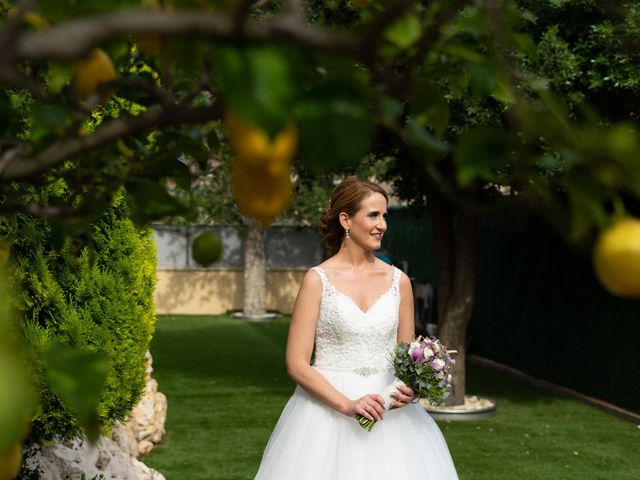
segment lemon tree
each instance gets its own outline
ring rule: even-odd
[[[48,218],[61,242],[108,207],[116,192],[124,188],[133,219],[139,224],[178,215],[195,219],[198,202],[192,186],[216,170],[212,167],[230,147],[233,159],[228,178],[238,209],[267,226],[289,205],[301,177],[338,173],[365,159],[392,163],[390,177],[412,202],[429,198],[434,218],[448,218],[439,241],[446,245],[454,238],[470,240],[457,254],[442,249],[442,284],[452,287],[440,307],[465,314],[445,321],[445,342],[461,350],[472,301],[461,304],[473,288],[473,240],[480,211],[514,198],[543,215],[571,242],[590,242],[621,210],[637,215],[640,181],[638,122],[638,59],[633,38],[637,38],[640,12],[635,2],[623,2],[616,12],[597,0],[484,2],[436,0],[429,2],[380,1],[336,2],[210,2],[182,0],[161,1],[162,9],[138,0],[31,2],[27,11],[1,0],[0,51],[12,53],[0,57],[0,191],[3,213],[26,212]],[[54,186],[67,190],[70,200],[63,203],[37,193],[40,189]],[[445,268],[454,258],[463,260],[469,269]],[[107,81],[110,97],[96,99]],[[458,280],[451,272],[466,272]],[[176,196],[177,188],[190,192]]]

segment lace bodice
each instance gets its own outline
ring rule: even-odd
[[[395,266],[392,284],[369,308],[366,312],[362,311],[351,297],[340,292],[328,279],[323,269],[317,266],[312,268],[322,279],[323,290],[316,330],[314,365],[321,368],[346,369],[365,375],[390,368],[390,354],[396,344],[400,301],[399,282],[401,271]]]

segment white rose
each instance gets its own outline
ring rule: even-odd
[[[443,369],[445,365],[445,362],[441,359],[438,358],[434,360],[430,364],[434,371],[439,371]]]
[[[419,349],[421,346],[419,342],[411,342],[409,348],[410,351],[414,349],[415,348]]]
[[[428,361],[432,356],[433,358],[434,354],[433,350],[429,347],[425,347],[424,352],[425,360]]]
[[[444,374],[443,372],[439,372],[436,374],[436,378],[439,380],[442,380],[444,378]]]

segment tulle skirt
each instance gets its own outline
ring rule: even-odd
[[[423,480],[456,480],[458,477],[443,435],[434,421],[417,403],[385,412],[383,420],[378,421],[371,432],[366,431],[356,421],[330,408],[298,386],[286,405],[266,447],[256,480],[386,480],[394,478],[419,478]],[[314,366],[338,390],[350,398],[355,399],[370,393],[381,393],[394,377],[391,371],[364,377],[350,371],[325,369]]]

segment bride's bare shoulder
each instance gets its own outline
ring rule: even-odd
[[[319,272],[315,271],[314,268],[309,268],[305,273],[302,279],[300,287],[302,289],[308,289],[321,291],[322,287],[322,280]]]

